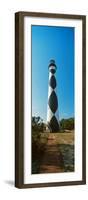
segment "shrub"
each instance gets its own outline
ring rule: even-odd
[[[74,128],[74,118],[71,118],[67,119],[62,119],[60,122],[60,126],[62,130],[68,129],[69,130],[75,129]]]

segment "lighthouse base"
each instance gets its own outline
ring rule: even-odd
[[[59,132],[60,131],[60,127],[58,122],[55,116],[54,115],[48,123],[48,125],[50,132],[54,133],[55,132]]]

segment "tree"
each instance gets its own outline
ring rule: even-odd
[[[74,118],[71,118],[67,119],[62,119],[60,122],[60,126],[62,130],[68,129],[69,130],[75,129],[74,128]]]
[[[33,116],[32,119],[32,130],[36,132],[43,132],[44,130],[44,126],[43,119],[38,116],[38,117]]]

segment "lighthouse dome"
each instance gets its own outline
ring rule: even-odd
[[[51,59],[49,65],[49,70],[53,75],[56,71],[56,67],[55,60]]]

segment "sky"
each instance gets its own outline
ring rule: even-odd
[[[49,74],[48,67],[50,59],[54,59],[57,66],[56,76],[57,84],[58,107],[59,111],[59,119],[66,118],[74,117],[74,28],[72,27],[60,27],[44,26],[32,25],[31,29],[32,33],[32,116],[40,116],[45,122],[47,118],[47,113],[48,93],[48,82]]]

